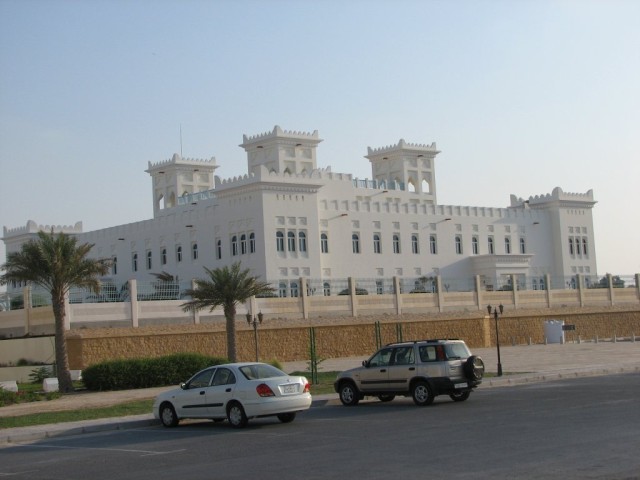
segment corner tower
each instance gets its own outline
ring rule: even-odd
[[[394,183],[401,183],[401,188],[426,196],[431,203],[436,204],[435,158],[438,153],[435,142],[430,145],[414,144],[407,143],[401,138],[397,145],[393,145],[376,149],[368,148],[368,154],[365,158],[369,159],[372,165],[372,178],[385,184]]]

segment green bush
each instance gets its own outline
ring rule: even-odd
[[[227,363],[227,359],[196,354],[175,354],[163,357],[108,361],[90,366],[82,371],[83,383],[87,389],[96,391],[146,388],[178,384],[188,379],[197,372],[209,366]]]
[[[31,383],[35,384],[42,383],[44,379],[52,377],[53,375],[52,369],[43,366],[39,368],[32,370],[29,376]]]

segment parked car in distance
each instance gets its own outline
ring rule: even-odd
[[[153,406],[153,414],[166,427],[176,427],[181,419],[192,418],[211,419],[215,421],[228,420],[232,427],[243,428],[251,418],[275,416],[283,423],[289,423],[295,419],[297,412],[307,410],[311,405],[310,386],[306,378],[301,376],[291,376],[268,364],[247,362],[217,365],[209,367],[197,373],[186,382],[181,384],[179,388],[164,392],[156,397]]]
[[[390,401],[399,395],[412,397],[416,405],[423,406],[431,404],[437,395],[449,395],[451,399],[458,402],[467,400],[473,390],[481,383],[484,372],[484,363],[480,357],[472,355],[464,341],[455,339],[434,339],[387,344],[367,360],[362,362],[362,366],[339,373],[333,386],[344,406],[355,406],[366,396],[374,396],[384,402]]]

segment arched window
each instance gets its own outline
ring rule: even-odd
[[[276,250],[279,252],[283,252],[285,251],[284,244],[284,233],[281,231],[277,231],[276,234]]]
[[[505,253],[506,254],[511,254],[511,240],[509,237],[505,237],[504,243]]]
[[[393,247],[393,251],[395,254],[399,254],[400,252],[400,244],[399,235],[395,234],[394,234],[392,238]]]
[[[307,247],[306,236],[305,232],[299,232],[298,236],[299,244],[299,251],[301,252],[305,252],[307,251]]]
[[[296,248],[295,241],[295,234],[293,231],[289,231],[288,233],[287,231],[287,243],[288,251],[293,252],[295,252]]]
[[[279,297],[287,297],[287,284],[284,282],[279,282],[278,293]]]
[[[328,247],[328,237],[326,233],[322,233],[321,236],[321,252],[324,253],[328,253],[329,248]]]
[[[581,238],[577,237],[575,239],[575,245],[576,253],[577,255],[581,255],[581,244],[580,239]]]
[[[573,237],[570,237],[569,240],[569,251],[570,255],[574,255],[574,242]]]
[[[374,253],[379,254],[381,253],[381,244],[380,235],[378,234],[374,234],[373,239],[373,247]]]
[[[355,233],[353,234],[352,235],[352,249],[353,253],[360,254],[359,235]]]
[[[152,268],[152,253],[153,252],[149,251],[146,254],[146,264],[147,270],[151,270]]]
[[[462,246],[462,238],[460,235],[456,235],[455,238],[455,248],[456,254],[460,254],[459,255],[463,253]]]
[[[540,290],[546,290],[545,283],[545,282],[544,278],[540,278],[539,282],[539,286]]]
[[[113,275],[117,275],[117,257],[113,257],[112,264],[112,273]]]
[[[290,291],[291,297],[297,297],[299,296],[299,292],[298,285],[297,281],[291,281],[290,286]]]
[[[493,254],[495,253],[494,248],[494,240],[492,236],[488,237],[488,252],[489,254]]]
[[[176,249],[176,260],[178,263],[182,261],[182,248],[181,246],[177,246]]]
[[[251,253],[255,253],[255,233],[251,232],[249,236],[249,252]]]
[[[323,292],[324,296],[330,296],[331,294],[331,290],[330,285],[328,282],[324,282],[323,285]]]
[[[247,252],[247,241],[245,233],[240,236],[240,251],[242,255],[246,254]]]
[[[525,254],[526,252],[526,242],[524,238],[520,238],[519,243],[520,241],[520,252],[521,254]]]
[[[582,242],[583,249],[583,253],[586,257],[588,254],[587,241],[587,237],[583,237]]]
[[[473,236],[475,237],[472,237],[472,250],[473,254],[477,255],[479,252],[479,240],[477,236]]]
[[[233,235],[231,241],[231,252],[232,256],[237,256],[238,254],[238,239],[236,235]]]
[[[194,243],[192,246],[192,260],[197,260],[198,258],[198,247],[197,243]]]
[[[376,293],[379,294],[379,295],[384,293],[384,282],[381,280],[376,280]]]
[[[419,254],[419,244],[418,237],[415,233],[411,238],[412,248],[412,253],[415,254]]]
[[[222,244],[221,239],[218,239],[216,242],[216,252],[217,258],[219,261],[222,257]]]
[[[167,252],[166,248],[163,248],[161,251],[161,263],[162,265],[166,265],[167,261]]]
[[[136,253],[135,252],[132,256],[132,271],[136,272],[138,269],[138,254]]]
[[[430,245],[430,253],[433,254],[437,254],[437,239],[435,235],[430,235],[429,241]]]
[[[534,278],[532,281],[532,286],[533,290],[538,290],[538,286],[537,279]]]

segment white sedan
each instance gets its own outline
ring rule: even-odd
[[[310,385],[304,376],[290,376],[267,363],[246,363],[225,364],[209,367],[197,373],[179,388],[162,393],[156,397],[153,407],[154,416],[166,427],[175,427],[182,418],[204,418],[216,421],[227,419],[234,428],[243,428],[250,418],[270,416],[277,416],[281,422],[286,423],[293,421],[297,412],[309,409],[311,405]]]

